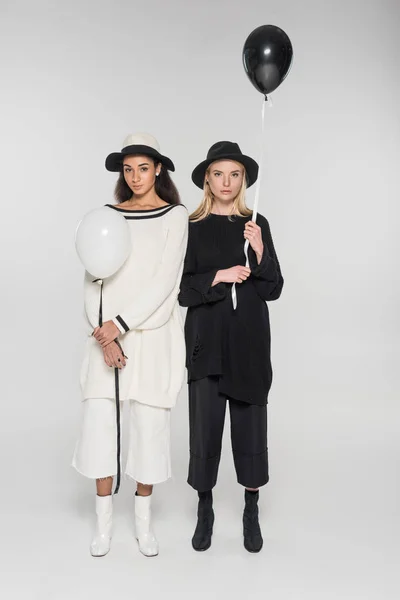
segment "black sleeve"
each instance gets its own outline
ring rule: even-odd
[[[284,282],[279,263],[275,250],[270,230],[269,224],[266,218],[261,215],[257,216],[257,223],[261,228],[264,245],[263,256],[259,265],[256,255],[250,245],[249,250],[249,261],[251,272],[251,276],[254,284],[259,295],[263,300],[268,301],[276,300],[280,297]]]
[[[207,272],[197,273],[196,248],[196,237],[193,231],[189,227],[189,239],[184,264],[183,272],[178,299],[180,305],[184,307],[192,307],[207,303],[214,303],[224,299],[229,289],[228,284],[222,283],[212,286],[211,285],[218,270],[217,268]]]

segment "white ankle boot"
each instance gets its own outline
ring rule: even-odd
[[[138,540],[140,552],[146,556],[149,557],[158,555],[159,549],[157,540],[152,530],[151,523],[151,495],[147,496],[141,496],[135,495],[135,521],[136,539]]]
[[[90,547],[91,556],[98,557],[106,555],[110,549],[112,530],[112,495],[106,496],[96,496],[96,512],[97,516],[96,531]]]

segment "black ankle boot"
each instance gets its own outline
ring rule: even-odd
[[[263,545],[263,540],[259,524],[258,515],[258,506],[259,492],[249,491],[246,488],[245,493],[245,506],[243,516],[243,525],[244,545],[247,551],[254,553],[256,553],[260,551]]]
[[[211,490],[206,492],[198,492],[199,498],[198,509],[197,513],[198,519],[196,528],[192,540],[192,546],[197,551],[206,551],[211,545],[211,539],[213,531],[214,513],[212,506],[213,501],[212,492]]]

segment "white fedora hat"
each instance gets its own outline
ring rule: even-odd
[[[144,155],[155,159],[164,165],[169,171],[176,171],[173,162],[167,157],[161,154],[158,142],[153,136],[147,133],[137,133],[128,135],[123,142],[123,147],[121,151],[109,154],[106,159],[105,164],[107,170],[113,172],[117,172],[121,170],[124,157],[130,155]]]

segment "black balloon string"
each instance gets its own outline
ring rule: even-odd
[[[117,464],[117,475],[115,488],[113,494],[118,494],[121,478],[121,434],[120,411],[119,375],[119,369],[114,367],[115,394],[116,410],[116,420]],[[95,279],[92,283],[98,283],[100,286],[99,311],[99,318],[98,316],[99,327],[103,327],[103,280],[99,279]],[[125,358],[127,358],[124,354],[121,345],[117,339],[113,340],[117,344]]]
[[[114,491],[114,495],[118,493],[120,487],[121,475],[121,437],[120,414],[120,408],[119,385],[119,369],[115,367],[114,371],[115,377],[115,390],[116,412],[117,441],[117,472],[116,485]]]

